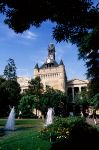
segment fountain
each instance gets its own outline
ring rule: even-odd
[[[53,108],[48,108],[48,110],[46,118],[45,126],[47,126],[53,123],[54,113],[54,112]]]
[[[9,115],[5,126],[5,130],[10,130],[14,131],[15,129],[15,113],[14,106],[13,109],[12,107]]]

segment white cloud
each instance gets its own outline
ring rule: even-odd
[[[23,38],[24,38],[28,39],[33,40],[37,38],[37,35],[34,33],[30,31],[28,31],[24,32],[21,36]]]
[[[33,40],[37,39],[37,37],[38,37],[36,33],[29,31],[29,30],[22,33],[18,33],[18,34],[13,31],[13,30],[8,28],[8,25],[7,27],[4,23],[4,25],[0,24],[0,31],[1,35],[0,36],[0,41],[1,39],[6,40],[14,38],[24,39]]]
[[[27,31],[20,34],[21,33],[17,34],[13,31],[10,31],[8,35],[10,36],[8,37],[15,37],[27,39],[31,40],[35,40],[37,38],[37,34],[34,33],[30,31]]]

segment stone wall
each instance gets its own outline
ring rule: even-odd
[[[66,82],[65,73],[66,75],[65,70],[63,65],[61,65],[57,67],[48,68],[38,69],[34,69],[34,78],[38,76],[40,76],[41,80],[42,84],[43,82],[44,90],[46,89],[46,86],[50,86],[54,88],[55,89],[62,90],[60,91],[66,92]]]

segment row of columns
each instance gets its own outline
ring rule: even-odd
[[[74,102],[75,93],[81,92],[83,88],[84,89],[88,88],[83,86],[80,86],[76,87],[68,87],[67,92],[68,97],[70,93],[72,96],[72,102]],[[71,88],[71,93],[70,91]],[[77,90],[77,88],[78,88],[78,89]]]
[[[73,101],[74,101],[75,94],[74,89],[75,87],[72,87],[72,91]],[[77,87],[79,90],[80,93],[81,91],[81,87]]]

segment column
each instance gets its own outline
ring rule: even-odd
[[[72,93],[73,103],[74,101],[74,87],[72,87]]]
[[[81,85],[79,88],[79,92],[81,92]]]

